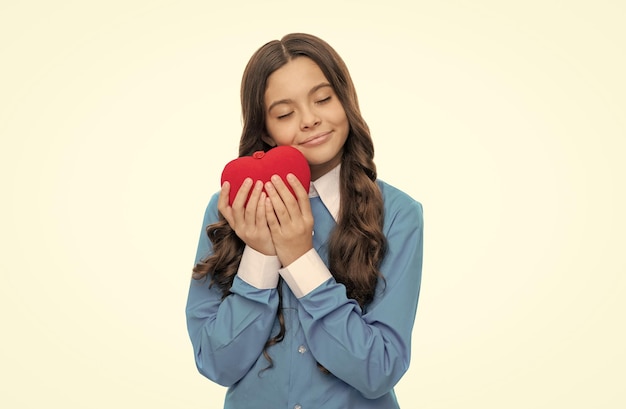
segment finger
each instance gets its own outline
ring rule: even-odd
[[[245,216],[246,220],[254,221],[257,208],[262,191],[263,187],[263,183],[261,181],[257,181],[254,185],[254,187],[246,205]]]
[[[218,199],[218,210],[222,211],[221,210],[226,208],[229,207],[229,203],[230,183],[225,181],[221,187],[220,192]]]
[[[287,222],[290,218],[289,212],[286,207],[273,182],[267,182],[265,185],[265,189],[270,200],[272,204],[273,209],[279,222],[282,223]]]
[[[233,210],[233,216],[236,223],[242,223],[244,220],[244,207],[249,193],[252,186],[252,178],[246,178],[239,189],[231,206]]]
[[[233,228],[232,208],[229,203],[230,183],[225,181],[223,185],[222,185],[218,199],[218,210],[224,217]]]
[[[309,195],[307,191],[296,176],[290,173],[286,177],[288,182],[294,191],[300,209],[303,214],[311,213]]]
[[[276,215],[271,198],[266,196],[265,203],[265,217],[267,221],[267,224],[272,233],[272,234],[276,233],[280,231],[280,224]]]
[[[256,210],[256,219],[255,219],[257,227],[262,228],[267,226],[266,207],[266,200],[267,196],[265,192],[261,192]]]
[[[289,214],[294,216],[301,212],[296,198],[286,185],[282,178],[277,175],[273,175],[271,179],[272,182],[289,213]]]
[[[294,197],[294,196],[289,189],[281,177],[277,175],[273,175],[271,178],[271,181],[279,195],[285,203],[288,199],[290,199]]]

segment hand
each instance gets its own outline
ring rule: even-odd
[[[276,253],[284,268],[290,264],[313,247],[312,236],[314,221],[310,206],[308,194],[297,178],[292,174],[287,174],[287,180],[295,192],[295,198],[281,178],[276,175],[272,176],[271,181],[266,183],[265,187],[268,197],[265,201],[266,218],[271,233],[271,237],[275,247]]]
[[[229,202],[230,183],[225,182],[222,187],[218,201],[218,209],[238,236],[246,245],[263,254],[268,255],[276,255],[276,251],[273,244],[266,216],[266,195],[263,191],[263,182],[257,181],[253,187],[252,179],[247,178],[240,188],[231,206]],[[252,192],[246,206],[245,202],[252,187]]]

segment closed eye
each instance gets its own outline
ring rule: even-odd
[[[329,96],[325,98],[316,102],[316,103],[321,104],[323,104],[329,101],[330,101],[331,97],[332,96]]]
[[[283,119],[289,117],[293,112],[293,111],[286,114],[280,115],[276,118],[280,119]]]

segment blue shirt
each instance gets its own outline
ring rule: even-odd
[[[198,370],[209,379],[228,387],[224,408],[243,409],[300,409],[399,408],[393,388],[409,367],[412,330],[416,312],[421,279],[423,239],[422,206],[403,192],[383,182],[377,181],[383,195],[385,216],[383,231],[388,241],[388,250],[380,268],[385,280],[379,280],[374,299],[363,311],[355,301],[347,298],[345,287],[330,276],[312,288],[310,282],[304,279],[304,290],[297,285],[302,271],[282,271],[282,306],[286,329],[285,340],[267,349],[275,366],[263,372],[269,363],[262,354],[266,340],[278,333],[280,327],[277,319],[278,293],[275,287],[249,282],[235,275],[230,295],[221,301],[221,290],[216,287],[208,288],[208,280],[192,280],[186,309],[188,329]],[[315,257],[327,264],[327,250],[323,244],[335,222],[330,212],[323,206],[314,212],[315,249],[307,257]],[[205,213],[196,262],[211,252],[211,244],[203,228],[218,220],[217,194],[212,197]],[[332,373],[326,374],[317,368],[317,361]]]

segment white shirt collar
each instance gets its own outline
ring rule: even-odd
[[[319,196],[321,200],[335,220],[336,222],[338,220],[340,201],[340,164],[330,171],[316,180],[311,182],[309,193],[309,197],[314,197]]]

